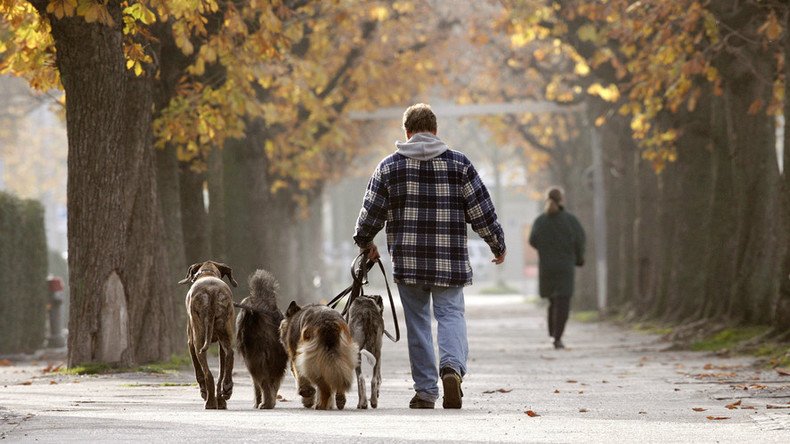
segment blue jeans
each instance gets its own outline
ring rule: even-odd
[[[437,334],[439,351],[439,368],[450,367],[462,376],[466,374],[466,367],[468,352],[467,332],[464,314],[465,309],[463,291],[463,287],[443,287],[424,285],[410,285],[398,284],[399,294],[403,306],[407,330],[408,346],[412,377],[414,381],[414,388],[420,398],[433,403],[438,399],[438,374],[434,350],[431,325],[431,298],[433,302],[433,312],[438,324]]]

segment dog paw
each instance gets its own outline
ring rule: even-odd
[[[371,408],[376,409],[377,407],[377,401],[374,400],[372,398],[370,402]]]
[[[218,408],[217,403],[215,398],[214,400],[208,401],[205,404],[205,409],[210,410],[216,409]]]
[[[309,408],[313,407],[314,403],[314,399],[311,395],[310,397],[302,397],[302,403],[305,408]]]
[[[217,407],[215,408],[222,410],[226,410],[227,408],[227,404],[224,398],[219,397],[221,398],[217,398]]]
[[[233,391],[233,383],[228,384],[226,383],[223,387],[221,393],[221,397],[225,400],[227,400],[231,398]]]
[[[312,397],[315,395],[316,391],[314,387],[310,386],[302,386],[304,387],[300,387],[298,391],[299,395],[303,397],[303,398]]]
[[[357,409],[367,409],[368,407],[367,402],[361,402],[357,404]]]
[[[346,398],[345,394],[336,394],[335,398],[336,406],[338,410],[343,410],[345,406],[346,402]]]
[[[272,409],[275,407],[275,403],[273,402],[270,404],[265,403],[267,402],[261,402],[258,406],[257,408],[260,409]]]

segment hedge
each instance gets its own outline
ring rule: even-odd
[[[46,279],[48,255],[44,223],[44,208],[39,202],[31,200],[23,200],[6,193],[0,192],[0,318],[0,354],[17,353],[29,353],[41,348],[44,344],[46,333],[46,319],[48,296]]]

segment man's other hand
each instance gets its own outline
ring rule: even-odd
[[[360,253],[366,253],[368,260],[376,262],[380,257],[380,255],[376,246],[372,241],[370,244],[365,247],[360,247]]]
[[[491,262],[498,265],[504,263],[506,254],[506,251],[505,251],[500,254],[500,255],[495,257]]]

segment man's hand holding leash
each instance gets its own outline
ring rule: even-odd
[[[360,247],[360,253],[366,253],[368,260],[375,262],[381,257],[379,253],[376,245],[371,241],[366,247]]]

